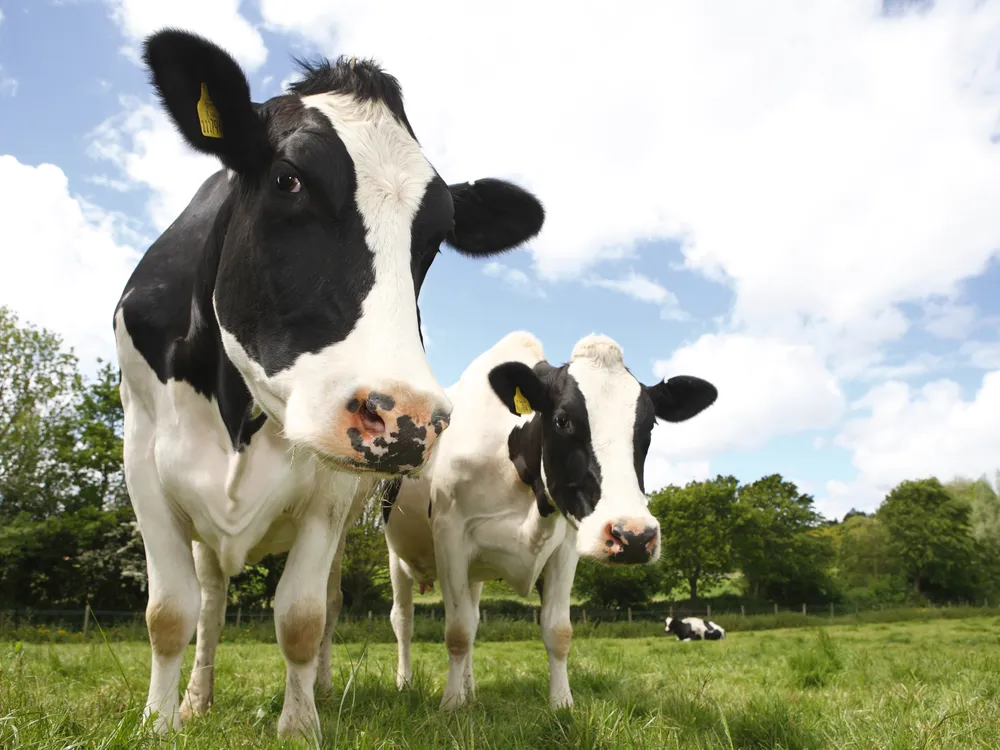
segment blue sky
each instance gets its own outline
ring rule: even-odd
[[[63,334],[86,360],[110,355],[110,313],[134,261],[215,166],[185,149],[160,114],[132,51],[144,35],[166,22],[194,29],[226,45],[247,68],[255,98],[274,96],[292,73],[291,54],[373,55],[402,81],[412,122],[432,162],[449,182],[500,175],[534,189],[549,209],[549,222],[537,242],[492,264],[469,261],[446,249],[432,270],[420,299],[431,364],[442,383],[453,383],[467,363],[511,329],[528,329],[542,340],[552,360],[564,361],[578,337],[600,331],[622,343],[631,370],[646,382],[681,371],[711,379],[720,387],[720,403],[688,424],[660,427],[646,472],[659,484],[730,472],[745,481],[778,471],[815,495],[828,516],[876,505],[890,486],[910,476],[994,473],[1000,460],[1000,311],[1000,159],[994,137],[1000,120],[1000,13],[958,0],[886,18],[874,3],[819,2],[809,9],[757,3],[713,9],[682,1],[642,13],[579,17],[563,49],[551,43],[574,6],[534,13],[532,26],[468,9],[342,3],[211,0],[158,5],[130,0],[0,0],[0,209],[1,303]]]

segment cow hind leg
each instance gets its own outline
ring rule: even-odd
[[[195,541],[193,545],[195,567],[201,590],[201,608],[197,628],[195,660],[180,709],[182,719],[186,720],[193,716],[201,715],[208,711],[214,701],[214,659],[226,614],[226,599],[229,581],[221,569],[217,555],[207,544]]]
[[[466,662],[463,675],[463,686],[468,700],[473,700],[475,697],[475,683],[473,671],[473,654],[475,639],[477,633],[480,620],[480,613],[479,608],[483,585],[482,581],[470,584],[470,593],[473,612],[475,617],[472,632],[469,641],[469,648],[466,658]]]
[[[393,602],[390,614],[390,620],[397,642],[398,651],[396,681],[397,689],[402,690],[412,685],[412,669],[410,657],[410,645],[412,640],[414,607],[413,602],[413,591],[414,581],[404,570],[400,559],[389,546],[389,566],[393,597]]]
[[[335,554],[340,544],[347,513],[342,514],[307,514],[300,521],[297,537],[290,551],[276,591],[274,607],[277,639],[286,661],[286,687],[283,707],[278,724],[278,735],[284,739],[299,735],[320,741],[319,718],[314,698],[319,653],[325,630],[329,579]]]
[[[346,532],[340,536],[340,542],[332,563],[327,588],[327,597],[326,620],[318,661],[317,688],[320,692],[332,692],[332,641],[343,603],[343,595],[341,587],[342,564]]]

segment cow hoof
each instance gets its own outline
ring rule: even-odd
[[[450,694],[450,695],[446,693],[442,698],[440,708],[442,711],[449,712],[454,711],[461,707],[465,704],[465,697],[458,693]]]
[[[278,737],[283,740],[300,740],[319,745],[321,741],[318,715],[314,711],[311,717],[307,714],[295,714],[283,712],[278,721]]]
[[[550,698],[550,705],[552,710],[572,709],[574,704],[573,699],[571,694],[567,694],[562,696],[554,696]]]
[[[191,698],[190,694],[186,694],[180,707],[180,717],[182,722],[186,722],[193,717],[201,716],[207,713],[211,706],[211,701],[197,698]]]

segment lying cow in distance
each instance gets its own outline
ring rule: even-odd
[[[550,665],[550,705],[557,707],[573,705],[566,665],[571,640],[570,595],[579,555],[605,563],[640,564],[656,562],[660,553],[659,524],[646,507],[643,468],[656,418],[676,423],[693,417],[717,400],[716,387],[696,377],[678,376],[652,386],[641,385],[625,366],[621,347],[608,337],[592,335],[578,341],[567,364],[555,367],[547,362],[540,342],[528,332],[512,332],[472,362],[448,393],[454,407],[451,424],[421,475],[385,481],[381,488],[393,594],[391,621],[398,643],[397,685],[402,690],[412,679],[409,649],[413,626],[413,585],[440,580],[445,609],[449,672],[440,707],[451,710],[473,697],[472,648],[476,632],[483,581],[500,577],[524,597],[542,576],[541,632]]]
[[[252,101],[246,75],[230,54],[199,36],[168,28],[146,39],[143,58],[164,108],[189,146],[217,158],[223,168],[205,181],[183,211],[143,255],[115,307],[114,320],[124,414],[124,474],[145,545],[149,590],[146,617],[153,658],[144,713],[160,732],[179,729],[181,717],[204,712],[212,703],[215,648],[222,628],[228,579],[268,553],[289,553],[274,598],[275,633],[288,670],[278,735],[319,733],[313,684],[330,683],[329,643],[340,606],[340,562],[345,524],[356,517],[376,480],[419,470],[448,423],[452,405],[431,371],[422,343],[417,297],[443,242],[475,259],[510,250],[541,230],[545,213],[535,197],[511,183],[492,179],[448,185],[427,160],[408,122],[398,81],[367,59],[308,62],[286,92],[259,104]],[[177,706],[181,662],[198,623],[195,663],[183,704]]]
[[[676,619],[667,616],[665,632],[675,633],[680,641],[717,640],[725,638],[725,633],[724,629],[712,622],[695,617]]]

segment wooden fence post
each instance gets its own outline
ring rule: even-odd
[[[774,614],[777,615],[778,613],[778,605],[775,601],[774,606]]]
[[[802,611],[803,615],[807,615],[807,607],[806,603],[803,603],[802,606]]]
[[[487,623],[487,611],[485,610],[481,610],[481,619],[483,623]]]
[[[833,602],[831,602],[830,605],[830,615],[831,619],[835,617],[835,607]]]
[[[236,619],[236,628],[239,629],[241,624],[241,619],[242,609],[241,605],[240,605],[237,610]]]
[[[85,640],[87,637],[89,626],[89,619],[90,611],[89,602],[86,602],[85,604],[83,624],[83,639]]]
[[[630,606],[627,609],[627,615],[628,623],[632,623],[632,610]]]
[[[740,606],[741,618],[745,617],[745,607],[742,603]]]
[[[671,605],[670,604],[668,612],[668,616],[671,618],[673,618],[673,606]]]
[[[538,624],[538,609],[534,607],[532,607],[532,612],[533,624],[537,626]]]
[[[585,608],[582,611],[582,622],[585,626],[587,622],[587,617]]]
[[[370,610],[368,610],[367,614],[367,618],[369,621],[370,623],[372,620],[372,611]]]

